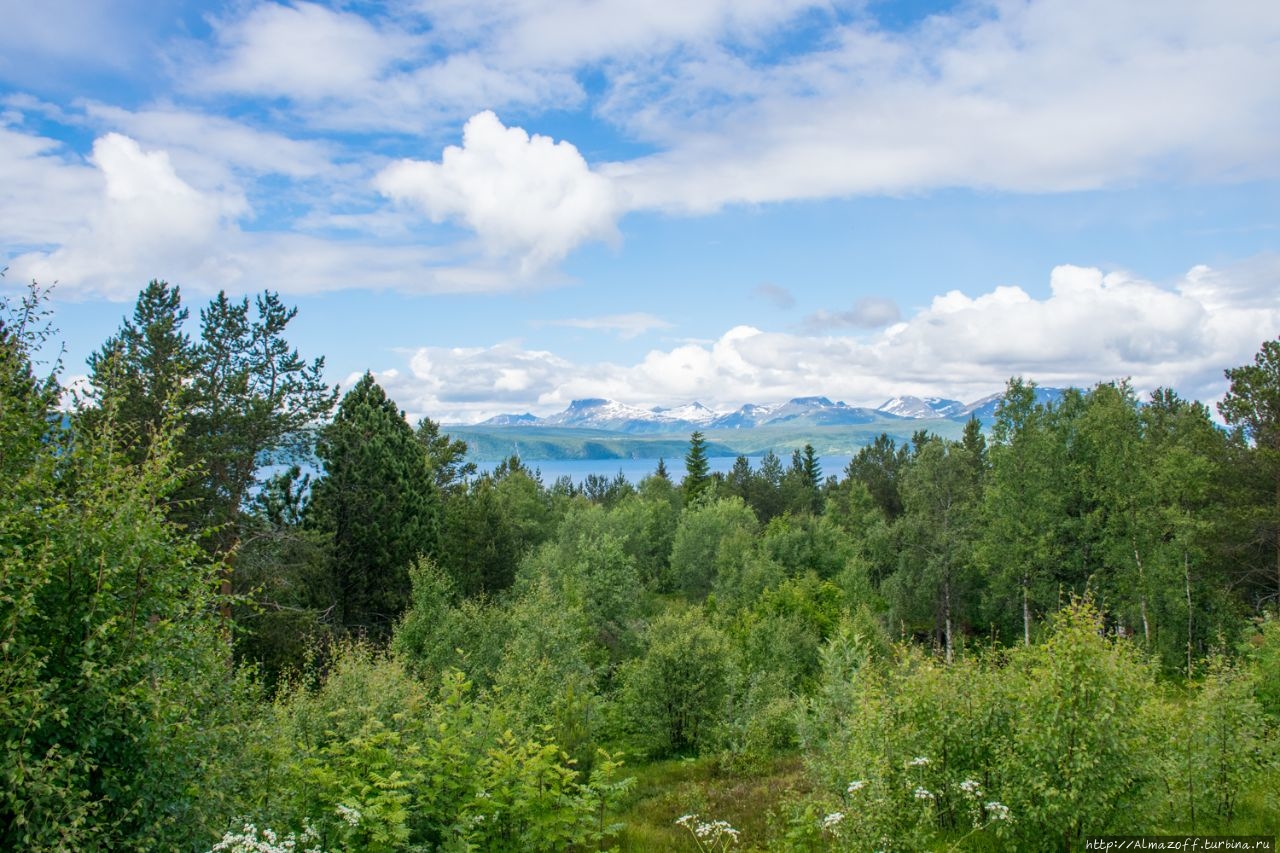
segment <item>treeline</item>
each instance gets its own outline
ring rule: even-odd
[[[177,288],[152,281],[119,331],[93,357],[79,403],[63,418],[56,372],[41,377],[32,361],[48,334],[39,292],[7,308],[0,334],[0,459],[4,527],[0,531],[0,847],[20,849],[460,850],[667,849],[703,825],[693,820],[644,838],[616,822],[630,795],[619,764],[698,755],[735,774],[764,774],[779,756],[803,756],[810,787],[773,804],[771,828],[749,843],[791,849],[917,849],[973,842],[985,849],[1074,849],[1086,833],[1273,827],[1277,815],[1280,631],[1264,615],[1280,594],[1280,342],[1265,343],[1254,364],[1230,370],[1221,430],[1204,407],[1163,388],[1143,402],[1121,381],[1038,404],[1030,383],[1010,381],[989,434],[972,421],[958,442],[920,433],[903,447],[883,436],[837,474],[822,473],[812,448],[709,474],[701,435],[692,436],[682,483],[659,470],[635,486],[620,476],[548,483],[515,458],[482,475],[431,419],[413,426],[368,373],[340,397],[285,339],[294,312],[269,292],[250,302],[217,297],[201,312],[195,340]],[[312,476],[297,462],[313,453],[321,468]]]

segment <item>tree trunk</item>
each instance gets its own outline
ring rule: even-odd
[[[945,648],[946,662],[950,665],[953,661],[953,631],[952,608],[952,592],[949,578],[944,584],[944,615],[945,637]]]
[[[1184,548],[1183,552],[1184,562],[1184,577],[1186,601],[1188,610],[1187,619],[1187,676],[1189,680],[1192,676],[1193,656],[1193,619],[1191,577],[1188,551]]]
[[[1140,610],[1144,633],[1144,647],[1150,648],[1151,638],[1147,607],[1147,601],[1144,568],[1136,545],[1134,548],[1134,557],[1138,570],[1139,584]]]
[[[1024,629],[1024,646],[1031,646],[1030,635],[1030,629],[1031,619],[1029,599],[1029,577],[1024,573],[1022,580],[1022,586],[1023,598],[1022,605]]]

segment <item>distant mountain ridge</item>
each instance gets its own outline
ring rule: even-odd
[[[993,419],[1001,394],[995,394],[967,404],[946,398],[905,396],[892,397],[876,408],[853,406],[821,396],[798,397],[779,404],[745,404],[733,412],[718,412],[696,401],[679,406],[648,409],[603,398],[573,400],[565,410],[542,418],[529,414],[503,414],[470,426],[483,427],[557,428],[598,430],[633,435],[656,435],[704,430],[736,430],[766,427],[820,427],[871,424],[878,422],[941,419],[964,422],[974,415],[987,424]],[[1055,388],[1036,388],[1037,402],[1048,403],[1061,399],[1063,390]]]

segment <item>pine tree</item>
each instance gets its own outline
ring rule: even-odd
[[[709,472],[709,463],[706,452],[706,443],[703,435],[699,430],[691,433],[689,450],[685,457],[686,474],[682,484],[687,503],[693,503],[705,492],[711,483],[711,478]]]
[[[88,359],[89,375],[88,399],[95,405],[82,411],[81,416],[86,426],[92,426],[108,407],[113,411],[114,440],[132,462],[139,462],[146,457],[149,445],[162,430],[166,419],[180,416],[190,404],[189,384],[195,364],[195,350],[183,327],[189,312],[181,305],[180,288],[159,280],[152,280],[138,296],[132,319],[126,319],[118,333],[110,338]]]
[[[418,556],[436,554],[439,531],[439,498],[424,449],[401,413],[367,372],[343,399],[332,423],[322,428],[316,451],[326,470],[314,487],[311,510],[314,523],[332,536],[333,570],[343,621],[348,626],[380,635],[391,627],[410,601],[409,567]]]
[[[228,553],[238,541],[240,516],[264,458],[280,453],[287,455],[308,450],[311,430],[328,415],[336,401],[336,393],[322,381],[324,358],[306,363],[284,338],[285,329],[298,310],[284,307],[277,294],[268,291],[257,297],[252,317],[248,298],[233,302],[222,292],[201,313],[201,341],[195,352],[196,365],[191,386],[192,404],[185,436],[192,457],[201,463],[201,475],[195,489],[196,525],[217,531],[212,543],[216,551]]]

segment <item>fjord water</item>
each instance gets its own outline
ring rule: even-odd
[[[576,483],[580,483],[589,476],[594,475],[612,478],[620,473],[633,484],[654,473],[658,464],[658,459],[643,459],[524,460],[529,470],[539,471],[542,483],[549,485],[564,476],[568,476]],[[853,457],[837,455],[818,457],[823,477],[834,475],[841,476]],[[736,456],[708,457],[710,472],[727,473],[733,468]],[[678,483],[685,475],[684,458],[665,459],[665,465],[672,480]],[[749,461],[753,471],[759,469],[761,456],[749,456]],[[784,471],[790,464],[790,454],[778,453]],[[492,470],[498,463],[483,461],[480,465],[480,472]]]

